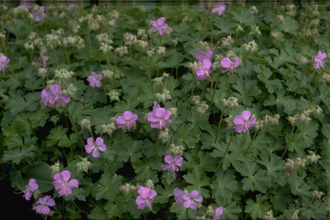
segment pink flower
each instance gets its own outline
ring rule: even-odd
[[[212,12],[215,13],[217,12],[219,16],[222,14],[225,9],[225,5],[224,2],[222,2],[218,3],[213,9],[212,7]]]
[[[9,59],[5,56],[3,54],[0,58],[0,71],[2,71],[8,67],[9,67],[8,62],[9,64],[10,59]]]
[[[50,212],[50,210],[49,206],[55,206],[55,202],[54,199],[51,198],[51,196],[46,196],[42,198],[39,198],[36,203],[38,206],[36,208],[36,212],[40,214],[48,215]]]
[[[156,108],[154,104],[154,111],[149,113],[148,116],[148,121],[151,122],[151,126],[152,128],[161,129],[166,125],[172,122],[171,121],[170,119],[169,119],[172,113],[171,111],[167,110],[164,108],[158,107],[158,109],[156,104]]]
[[[221,66],[226,69],[221,72],[223,73],[225,73],[229,71],[232,72],[230,73],[234,72],[235,69],[239,66],[240,62],[239,58],[236,58],[234,62],[233,62],[227,57],[226,57],[221,60]]]
[[[154,198],[157,194],[156,191],[142,186],[139,186],[138,189],[139,196],[136,199],[136,205],[138,205],[138,209],[144,210],[143,209],[146,207],[150,208],[151,211],[152,209],[152,207],[151,206]]]
[[[183,204],[185,208],[187,208],[196,209],[197,207],[197,203],[201,203],[203,201],[203,197],[201,196],[197,190],[194,190],[190,193],[185,193],[183,196]]]
[[[175,156],[171,155],[167,155],[166,157],[165,155],[164,161],[169,164],[167,165],[161,165],[161,166],[164,171],[167,170],[171,172],[178,172],[179,170],[179,168],[177,168],[182,166],[183,158],[181,155]]]
[[[40,6],[38,11],[33,11],[33,15],[36,21],[40,21],[41,19],[45,17],[44,8],[44,6]]]
[[[200,62],[202,63],[205,59],[207,59],[211,61],[213,58],[213,52],[211,50],[201,51],[203,50],[198,50],[195,55],[196,59]]]
[[[166,19],[165,17],[162,17],[160,18],[152,23],[152,31],[155,32],[159,32],[160,35],[163,35],[168,27],[169,26],[165,23]]]
[[[325,52],[319,51],[318,52],[318,53],[314,58],[315,65],[314,66],[315,69],[319,69],[319,68],[324,66],[325,62],[324,59],[328,57],[327,56]]]
[[[174,191],[174,195],[176,202],[179,208],[180,207],[181,207],[182,204],[183,206],[183,193],[184,195],[183,191],[178,188],[175,188]]]
[[[244,133],[248,131],[248,129],[252,127],[255,123],[256,121],[256,117],[254,117],[251,119],[250,120],[251,112],[247,110],[244,110],[242,113],[242,115],[239,115],[234,118],[234,128],[238,134],[239,133],[244,132]]]
[[[69,96],[62,94],[61,87],[61,86],[54,84],[56,85],[51,86],[50,89],[51,90],[45,89],[43,89],[41,93],[42,102],[47,106],[52,106],[55,104],[64,104],[64,105],[70,102],[70,100],[71,100]]]
[[[36,191],[38,188],[38,184],[37,184],[35,179],[30,179],[28,185],[25,186],[24,196],[23,197],[27,200],[29,201],[32,195],[32,192]]]
[[[73,179],[69,181],[71,175],[70,171],[66,170],[63,171],[55,174],[53,178],[55,180],[53,183],[54,186],[56,190],[60,190],[57,192],[62,196],[67,196],[71,194],[72,192],[71,188],[78,188],[78,184],[79,184],[77,179]]]
[[[100,151],[104,152],[106,149],[106,144],[105,146],[104,141],[101,137],[97,137],[95,143],[92,137],[91,137],[87,139],[87,145],[85,145],[85,149],[87,153],[91,153],[92,151],[92,155],[94,158],[98,158],[100,155],[99,151]]]
[[[215,213],[215,217],[214,217],[210,220],[220,220],[220,218],[223,213],[223,208],[222,207],[218,207],[219,208],[216,208]]]
[[[211,68],[212,64],[210,60],[206,59],[204,60],[203,60],[202,64],[197,70],[196,75],[196,79],[201,80],[209,78],[209,74],[210,75],[212,71]]]
[[[118,127],[124,130],[127,130],[136,125],[136,121],[138,117],[137,115],[129,111],[125,111],[123,114],[123,116],[119,116],[116,120],[116,122],[118,125]]]
[[[92,71],[91,76],[88,77],[88,81],[89,81],[91,86],[93,87],[97,86],[95,87],[101,87],[101,81],[103,77],[102,74],[98,74],[94,72],[93,72]]]

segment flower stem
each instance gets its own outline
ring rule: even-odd
[[[219,81],[220,77],[218,73],[217,75],[216,82],[214,88],[213,86],[213,91],[211,92],[213,92],[211,101],[210,108],[211,110],[211,106],[212,107],[215,95],[215,92],[217,88]]]
[[[227,106],[225,106],[225,107],[221,113],[220,119],[218,125],[216,136],[215,141],[215,143],[217,143],[220,130],[224,114],[224,112]]]
[[[65,47],[65,51],[66,55],[67,63],[70,64],[70,55],[69,55],[67,47]]]
[[[67,114],[67,115],[69,119],[76,134],[81,142],[82,146],[84,146],[84,142],[80,134],[79,133],[79,132],[74,122],[73,121],[73,120],[70,114]]]
[[[234,131],[231,135],[231,137],[226,149],[225,153],[221,159],[220,162],[215,171],[214,173],[215,175],[217,171],[221,166],[228,153],[230,145],[231,145],[234,134]],[[215,177],[215,176],[216,175],[212,176]]]
[[[289,143],[287,144],[285,149],[281,156],[282,160],[283,159],[288,149],[289,144],[291,144],[292,137],[294,132],[294,130],[296,126],[297,125],[294,125],[291,131],[290,138],[289,139]]]
[[[199,106],[195,106],[194,108],[189,111],[186,117],[179,126],[176,130],[178,131],[179,129],[183,124],[186,120],[193,110],[197,108]]]
[[[310,84],[314,79],[316,72],[316,70],[314,70],[311,80],[308,82],[307,86],[311,85]],[[316,86],[315,88],[317,88]]]
[[[304,72],[302,77],[296,90],[293,97],[294,99],[296,95],[298,90],[299,90],[299,89],[306,74],[306,72]]]
[[[258,132],[256,130],[254,134],[254,135],[249,145],[243,155],[244,157],[245,155],[248,151],[255,139]]]
[[[87,26],[87,37],[88,41],[89,51],[90,57],[92,54],[91,44],[90,33],[90,26],[89,21],[87,21],[88,25]]]
[[[19,40],[19,36],[18,33],[19,33],[17,29],[16,25],[12,17],[11,13],[8,13],[11,21],[15,30],[15,34],[18,41]]]
[[[53,53],[56,65],[58,66],[59,65],[58,62],[57,55],[56,48],[54,45],[53,49]]]

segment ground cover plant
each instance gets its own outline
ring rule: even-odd
[[[330,91],[329,58],[330,4],[310,2],[291,4],[281,4],[276,1],[254,4],[243,1],[226,1],[170,4],[166,3],[89,5],[85,3],[46,5],[42,6],[21,0],[20,5],[0,3],[0,109],[1,128],[0,143],[1,179],[9,177],[13,191],[22,195],[21,199],[31,204],[31,212],[44,219],[315,219],[330,218],[330,117]]]

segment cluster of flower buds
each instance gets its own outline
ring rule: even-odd
[[[256,130],[258,130],[270,124],[273,125],[277,125],[279,124],[279,120],[280,116],[281,115],[275,114],[273,117],[268,115],[264,116],[265,117],[261,120],[258,120],[254,126]]]
[[[62,91],[64,93],[62,94],[68,95],[72,97],[74,97],[75,93],[76,93],[77,89],[71,82],[67,87],[67,88]]]
[[[234,125],[234,117],[231,115],[227,115],[229,116],[223,119],[227,124],[227,129],[229,129],[233,127]]]
[[[97,35],[96,38],[100,45],[99,50],[104,54],[106,54],[110,52],[113,48],[111,45],[113,42],[110,38],[109,40],[108,34],[99,34],[101,35]]]
[[[255,25],[256,26],[251,27],[251,32],[250,30],[249,35],[252,35],[257,37],[261,36],[261,31],[259,30],[259,26]]]
[[[321,199],[324,194],[323,192],[315,190],[313,190],[312,193],[312,197],[314,198]]]
[[[186,149],[183,145],[179,145],[171,144],[169,149],[167,153],[167,154],[171,154],[175,156],[182,155],[183,155],[185,149]]]
[[[50,168],[52,172],[53,175],[56,173],[60,172],[60,163],[57,161],[56,163],[50,166]]]
[[[310,115],[314,117],[317,117],[322,115],[323,109],[317,105],[314,105],[310,106],[307,110],[303,111],[303,114],[307,115],[305,116],[310,116]]]
[[[87,128],[85,129],[91,130],[91,123],[89,119],[90,118],[85,118],[87,119],[82,119],[80,122],[81,129]]]
[[[171,100],[172,98],[171,94],[169,93],[171,92],[166,89],[163,89],[163,93],[156,93],[155,96],[157,98],[158,102],[163,102],[163,103],[168,100]]]
[[[131,184],[127,183],[121,186],[120,186],[119,190],[125,195],[126,198],[130,193],[134,193],[136,191],[136,187],[133,185],[129,185]]]
[[[124,33],[123,37],[124,39],[124,44],[127,45],[131,46],[135,44],[137,40],[137,36],[130,33]]]
[[[197,45],[200,50],[205,51],[210,49],[210,47],[209,43],[205,41],[206,42],[200,41],[198,41]]]
[[[158,139],[162,141],[162,143],[166,143],[170,141],[170,137],[169,130],[170,129],[166,128],[165,129],[160,131],[158,138]]]
[[[239,24],[238,24],[235,31],[238,33],[239,32],[244,32],[244,28]]]
[[[318,161],[321,157],[320,155],[316,155],[314,151],[308,151],[309,155],[306,156],[306,158],[310,164],[317,163]]]
[[[27,51],[32,50],[33,51],[34,50],[34,46],[33,42],[29,41],[25,43],[24,46],[24,47]]]
[[[299,157],[295,159],[286,158],[286,163],[285,161],[284,166],[288,168],[291,172],[294,168],[298,169],[300,167],[305,168],[307,161],[307,159],[302,159]]]
[[[230,36],[232,35],[228,35],[225,39],[225,37],[221,38],[219,42],[216,43],[220,43],[220,47],[224,49],[228,49],[232,47],[230,46],[236,41]]]
[[[197,70],[201,65],[201,63],[199,62],[194,61],[196,62],[192,63],[188,63],[187,66],[189,68],[191,68],[193,73],[195,73]]]
[[[59,69],[61,70],[56,70],[54,71],[55,73],[54,77],[61,80],[67,80],[71,78],[74,74],[74,72],[73,71],[69,71],[66,69]]]
[[[302,113],[303,114],[297,114],[293,117],[290,116],[287,118],[291,125],[292,126],[302,124],[307,124],[313,119],[309,117]]]
[[[203,101],[198,105],[197,109],[197,113],[201,116],[204,115],[206,111],[209,107],[209,105],[207,105],[205,101]]]
[[[56,34],[47,34],[46,37],[46,46],[52,50],[57,47],[62,45],[61,38],[61,37]]]
[[[237,108],[239,106],[238,101],[239,100],[235,97],[228,97],[230,98],[226,99],[225,98],[221,100],[224,105],[229,108],[233,108],[233,107]]]
[[[70,36],[69,36],[65,38],[63,38],[63,46],[66,47],[70,47],[77,48],[79,50],[85,47],[85,40],[79,36],[75,35],[74,37]]]
[[[168,108],[168,109],[172,114],[175,118],[177,115],[177,108],[175,107],[170,107],[172,108]]]
[[[61,119],[57,116],[59,115],[54,115],[50,117],[50,121],[56,126],[57,124],[60,120]]]
[[[187,15],[182,19],[182,23],[185,23],[190,22],[194,19],[192,18]]]
[[[115,49],[115,53],[119,55],[121,57],[123,57],[126,53],[126,55],[129,54],[128,49],[126,46],[120,46],[122,47],[118,47]]]
[[[295,16],[297,12],[296,11],[296,6],[293,4],[287,4],[286,6],[285,4],[286,14],[288,15],[292,17],[293,17]]]
[[[146,41],[148,38],[148,36],[145,30],[146,29],[138,29],[137,36],[141,38],[141,39]]]
[[[251,6],[253,7],[250,7],[250,10],[252,14],[257,15],[258,13],[258,11],[256,7],[255,6]]]
[[[77,166],[78,171],[83,171],[87,173],[88,173],[88,168],[92,165],[90,161],[87,160],[87,158],[81,158],[80,157],[81,161],[76,163],[76,168]]]
[[[274,211],[270,210],[268,211],[267,211],[263,217],[262,218],[262,219],[267,220],[275,220],[277,219],[273,216],[273,212]]]
[[[243,44],[242,46],[246,52],[247,51],[248,51],[253,53],[257,51],[258,46],[255,42],[254,40],[251,41],[247,43],[249,44]]]
[[[285,25],[285,21],[283,15],[277,15],[275,19],[275,22],[280,24]]]
[[[96,18],[94,18],[93,14],[90,14],[86,15],[83,19],[83,21],[87,21],[88,25],[90,29],[90,30],[95,31],[101,28],[100,27],[100,26],[104,26],[108,23],[105,22],[107,22],[104,16],[99,17],[101,16],[96,16]],[[103,19],[101,18],[103,17]]]
[[[318,79],[320,83],[328,83],[329,86],[330,84],[330,74],[324,73],[321,75],[320,75],[319,79]]]
[[[34,17],[32,13],[30,13],[29,9],[26,7],[16,7],[18,8],[14,8],[13,11],[15,15],[16,16],[18,17],[32,19],[30,20],[34,19]]]
[[[109,13],[110,19],[108,23],[110,26],[115,26],[116,22],[119,17],[119,13],[115,10],[114,10],[110,12]]]
[[[115,90],[112,90],[111,92],[107,93],[108,97],[109,95],[110,101],[120,101],[119,97],[120,95],[120,93]]]
[[[156,54],[161,56],[165,56],[166,51],[166,47],[160,46],[161,47],[157,47],[156,52]]]
[[[141,40],[136,40],[134,46],[135,44],[135,46],[138,50],[145,51],[146,51],[146,50],[148,46],[149,45],[147,41]]]
[[[104,70],[100,72],[102,73],[100,74],[102,74],[104,78],[113,79],[115,76],[114,72],[110,70]]]
[[[116,128],[115,123],[110,123],[112,124],[103,124],[101,127],[101,134],[107,133],[111,138],[112,133],[116,130]]]

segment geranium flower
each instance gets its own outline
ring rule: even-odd
[[[54,199],[51,198],[51,196],[44,196],[46,197],[40,198],[38,199],[36,203],[38,206],[36,208],[36,212],[40,214],[48,215],[50,212],[50,210],[49,206],[55,206],[55,203]]]
[[[55,104],[55,103],[59,103],[66,104],[70,101],[70,97],[66,95],[62,94],[61,87],[61,86],[55,84],[50,87],[50,92],[51,90],[52,94],[49,98],[49,103],[51,106]]]
[[[148,121],[151,122],[151,126],[152,128],[161,129],[166,125],[172,122],[171,121],[170,119],[169,119],[172,113],[171,111],[167,110],[164,108],[158,107],[160,108],[156,108],[152,113],[151,111],[148,115]]]
[[[220,220],[220,218],[223,213],[223,208],[221,207],[217,207],[219,208],[216,208],[214,215],[215,213],[215,217],[214,217],[210,220]]]
[[[195,56],[198,61],[202,63],[205,59],[207,59],[211,61],[213,58],[213,52],[211,50],[207,50],[203,51],[202,50],[198,50],[195,55]]]
[[[236,58],[234,62],[233,62],[227,57],[226,57],[221,60],[221,66],[226,69],[221,71],[223,72],[221,73],[225,73],[229,71],[232,72],[230,73],[234,72],[235,69],[239,66],[240,62],[239,58]]]
[[[180,207],[181,207],[182,204],[183,206],[183,193],[184,195],[183,191],[178,188],[175,188],[174,191],[174,195],[176,202],[179,208]]]
[[[33,15],[36,21],[40,21],[41,19],[45,17],[44,8],[44,6],[40,6],[38,11],[33,11]]]
[[[181,155],[175,156],[171,155],[167,155],[166,157],[165,155],[164,161],[169,164],[167,165],[161,165],[161,166],[164,171],[167,170],[171,172],[178,172],[179,170],[179,168],[177,168],[182,166],[183,158]]]
[[[160,18],[155,21],[153,21],[152,26],[152,31],[155,32],[159,32],[160,35],[163,35],[168,27],[169,26],[165,23],[166,19],[165,17],[162,17]]]
[[[67,196],[71,194],[72,192],[71,188],[78,188],[79,183],[77,179],[74,179],[70,180],[71,175],[70,171],[66,170],[63,171],[55,174],[53,178],[55,180],[53,183],[54,188],[57,190],[59,190],[58,193],[62,196]]]
[[[92,155],[94,158],[98,158],[100,155],[99,151],[100,151],[104,152],[106,149],[106,145],[104,144],[104,140],[100,137],[96,138],[96,139],[95,143],[92,137],[91,137],[87,139],[87,145],[85,145],[85,149],[87,153],[91,153],[92,151]]]
[[[138,209],[139,209],[143,210],[145,207],[149,207],[151,211],[152,209],[152,203],[154,199],[154,198],[157,194],[156,191],[142,186],[139,186],[138,189],[139,196],[136,199],[136,205],[138,205]]]
[[[23,197],[27,200],[29,201],[31,199],[32,193],[33,192],[37,190],[38,188],[38,184],[37,184],[35,179],[30,179],[28,185],[25,186],[25,189]]]
[[[138,117],[137,115],[129,111],[125,111],[123,114],[123,116],[119,116],[116,120],[117,123],[119,128],[124,129],[122,130],[127,130],[136,125],[136,121]]]
[[[187,208],[196,209],[197,207],[197,203],[201,203],[203,201],[203,197],[201,196],[197,190],[194,190],[190,193],[185,193],[183,196],[183,204],[185,208]]]
[[[242,115],[239,115],[234,118],[234,128],[238,134],[239,133],[244,132],[244,133],[248,131],[248,129],[252,127],[255,123],[256,121],[256,117],[254,117],[251,119],[250,120],[251,112],[247,110],[244,110],[242,113]]]
[[[212,7],[212,12],[215,13],[217,12],[219,16],[222,14],[225,9],[225,3],[223,2],[218,3],[213,9]]]
[[[97,86],[95,87],[101,87],[102,84],[101,83],[102,78],[103,78],[102,74],[98,74],[94,72],[93,73],[92,71],[91,76],[88,77],[88,81],[89,81],[91,86],[93,87]]]
[[[324,66],[325,62],[324,59],[328,57],[327,56],[325,52],[319,51],[318,52],[318,53],[314,58],[315,65],[314,66],[315,69],[319,69],[319,68]]]
[[[212,71],[211,68],[212,64],[210,60],[206,59],[204,60],[203,60],[202,64],[197,70],[196,75],[196,79],[201,80],[209,78],[209,74],[210,75]]]
[[[8,64],[10,60],[11,59],[9,59],[4,55],[3,54],[0,58],[0,71],[2,71],[10,66]]]

